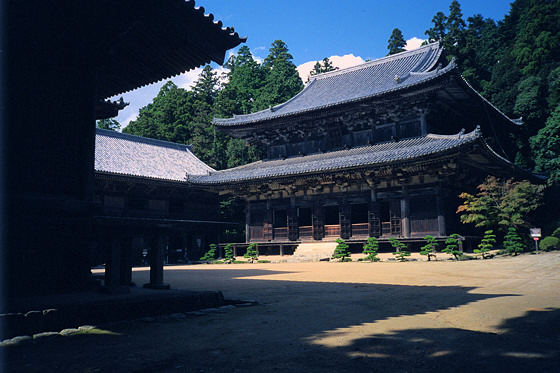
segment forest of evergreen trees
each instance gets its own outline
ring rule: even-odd
[[[515,0],[503,20],[496,21],[478,14],[465,18],[458,1],[451,1],[448,13],[438,12],[430,22],[426,19],[428,42],[440,41],[445,49],[445,59],[455,58],[464,77],[476,90],[510,118],[523,118],[524,124],[523,132],[515,138],[518,149],[514,162],[523,168],[551,175],[551,181],[560,181],[560,0]],[[297,94],[304,86],[297,72],[286,44],[280,40],[275,40],[262,64],[256,62],[246,45],[226,62],[227,74],[221,78],[209,65],[205,67],[191,90],[185,90],[170,82],[166,83],[151,103],[141,109],[137,119],[122,130],[126,133],[193,145],[197,156],[216,169],[233,167],[260,159],[263,154],[262,150],[216,131],[212,123],[212,117],[226,117],[258,111],[283,102]],[[400,30],[394,29],[390,36],[388,48],[390,54],[401,52],[404,46]],[[322,66],[318,61],[312,74],[335,69],[326,58]]]

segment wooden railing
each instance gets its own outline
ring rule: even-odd
[[[326,225],[324,226],[325,232],[325,237],[331,237],[335,236],[338,237],[340,236],[340,225],[336,224],[338,225]]]
[[[352,224],[352,236],[369,236],[369,224],[367,223],[361,223],[357,224]]]
[[[312,226],[300,226],[299,229],[299,238],[303,240],[308,240],[313,239],[313,231]]]
[[[287,241],[288,239],[288,228],[286,227],[283,227],[279,228],[274,228],[274,240],[277,241]]]

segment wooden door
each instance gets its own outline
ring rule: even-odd
[[[381,237],[381,210],[379,202],[371,202],[368,209],[369,221],[369,233],[370,237]]]
[[[298,240],[299,236],[299,223],[297,211],[297,208],[293,207],[295,208],[289,208],[287,212],[288,237],[289,241],[294,241]]]
[[[322,206],[316,206],[314,207],[313,208],[312,215],[313,237],[316,240],[321,240],[324,236],[324,207]]]
[[[272,241],[273,239],[273,214],[272,210],[268,209],[267,209],[265,213],[265,217],[263,226],[263,230],[264,240],[267,241]]]
[[[350,238],[352,234],[351,227],[351,206],[348,204],[344,204],[339,206],[339,213],[340,231],[340,235],[342,239],[346,239]]]
[[[390,202],[390,212],[391,234],[393,236],[397,236],[401,235],[401,205],[400,200],[392,199]]]

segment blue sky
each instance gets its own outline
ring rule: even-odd
[[[267,56],[271,43],[278,38],[287,44],[297,66],[309,63],[301,68],[301,72],[309,70],[316,61],[330,56],[336,66],[343,67],[355,64],[367,59],[375,59],[383,57],[387,54],[387,41],[393,29],[400,28],[406,40],[425,38],[425,30],[431,27],[431,19],[439,10],[448,15],[451,0],[355,0],[351,1],[327,0],[197,0],[195,5],[204,7],[206,13],[213,13],[216,20],[221,20],[225,26],[233,27],[242,36],[248,36],[246,44],[251,50],[257,61]],[[510,0],[464,0],[460,2],[464,20],[476,14],[499,21],[510,11]],[[163,82],[161,82],[121,95],[130,105],[122,111],[116,119],[124,126],[136,116],[140,108],[150,103],[157,94]],[[198,77],[198,69],[172,79],[177,85],[187,88]],[[228,53],[235,53],[234,49]]]

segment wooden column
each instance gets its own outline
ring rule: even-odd
[[[297,241],[299,238],[299,222],[297,212],[297,208],[295,207],[290,207],[287,211],[287,219],[288,235],[288,239],[291,241]]]
[[[443,190],[441,187],[437,187],[436,191],[437,193],[437,211],[438,231],[438,235],[441,236],[445,236],[446,234],[445,211],[444,198],[443,194]]]
[[[164,261],[166,238],[165,232],[158,231],[153,234],[151,238],[150,247],[148,254],[150,263],[150,283],[144,284],[144,288],[159,289],[170,289],[170,285],[163,282],[164,272]]]
[[[402,188],[401,211],[403,232],[402,235],[406,238],[411,238],[410,212],[410,207],[409,209],[410,202],[408,188],[407,186],[403,185]]]
[[[250,225],[251,219],[251,202],[249,201],[247,201],[246,208],[246,223],[245,221],[246,229],[246,235],[245,233],[246,239],[246,243],[249,243],[251,239]]]
[[[121,247],[121,243],[119,237],[112,233],[106,240],[107,260],[105,271],[105,286],[108,288],[115,288],[119,286],[120,280],[120,269]]]
[[[132,268],[133,246],[133,238],[127,235],[121,239],[121,250],[120,273],[120,284],[124,286],[136,286],[132,281]]]

